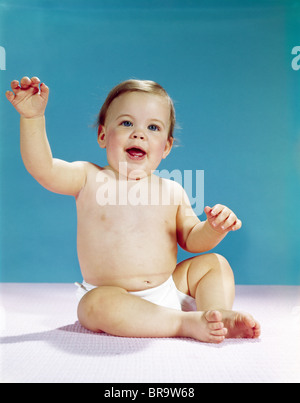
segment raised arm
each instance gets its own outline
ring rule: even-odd
[[[53,158],[50,146],[47,137],[45,123],[45,110],[47,105],[49,93],[49,89],[44,83],[40,84],[40,80],[36,77],[31,78],[23,77],[20,84],[17,80],[12,81],[11,85],[12,91],[6,91],[6,97],[21,115],[20,124],[20,131],[21,135],[20,139],[21,153],[24,164],[29,173],[44,187],[56,193],[71,195],[76,196],[84,185],[86,180],[86,167],[87,163],[81,162],[68,163],[68,162]]]

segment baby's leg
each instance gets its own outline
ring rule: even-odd
[[[116,336],[131,337],[191,337],[201,341],[218,343],[223,340],[225,332],[218,313],[212,312],[205,313],[201,312],[184,312],[159,306],[130,294],[122,288],[115,287],[103,286],[95,289],[87,293],[81,300],[78,307],[78,318],[81,324],[86,328],[92,331],[99,332],[103,331]]]
[[[162,337],[175,336],[180,333],[181,317],[177,311],[170,310],[153,304],[138,297],[130,294],[122,288],[109,286],[103,286],[92,290],[85,295],[81,300],[78,307],[78,317],[81,324],[88,329],[96,332],[101,331],[118,336],[137,337]]]
[[[206,312],[213,310],[220,313],[219,321],[223,321],[224,327],[227,331],[226,338],[257,338],[260,334],[260,327],[259,323],[255,321],[251,315],[246,313],[233,311],[232,309],[235,295],[235,286],[233,273],[229,264],[225,258],[217,254],[206,254],[184,261],[178,265],[173,275],[175,283],[178,289],[183,292],[190,295],[196,299],[197,310]]]

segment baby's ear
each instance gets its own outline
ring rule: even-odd
[[[163,155],[163,159],[164,159],[168,156],[171,151],[173,145],[174,139],[171,137],[170,137],[167,142],[165,148]]]
[[[104,126],[100,125],[98,127],[98,143],[101,148],[106,148],[106,137],[105,130]]]

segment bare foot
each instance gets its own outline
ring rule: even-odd
[[[261,332],[260,324],[256,321],[254,319],[250,314],[242,312],[228,311],[223,310],[219,312],[221,312],[222,316],[222,321],[224,325],[228,332],[227,333],[226,338],[257,338],[260,336]]]
[[[228,332],[224,325],[222,321],[222,315],[219,311],[215,311],[201,312],[191,312],[185,313],[185,319],[183,325],[183,330],[182,335],[185,337],[190,337],[203,342],[220,344],[225,338]]]
[[[225,338],[258,338],[261,332],[259,323],[255,321],[251,315],[246,313],[222,310],[218,311],[214,310],[213,311],[201,312],[191,312],[186,314],[185,317],[182,335],[185,337],[190,337],[203,342],[219,344],[225,340]]]

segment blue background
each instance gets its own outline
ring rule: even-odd
[[[81,279],[76,250],[76,210],[73,198],[50,193],[41,187],[26,171],[21,160],[19,148],[19,116],[5,98],[5,91],[10,88],[10,82],[23,76],[37,76],[50,87],[51,92],[46,114],[48,135],[54,156],[70,161],[87,160],[102,165],[106,164],[105,151],[99,149],[94,124],[96,116],[109,90],[120,81],[130,78],[151,79],[163,85],[175,102],[180,129],[175,134],[181,143],[162,164],[159,169],[205,170],[205,204],[223,203],[233,209],[243,221],[243,228],[227,237],[215,250],[227,257],[234,268],[237,284],[300,284],[300,262],[299,239],[300,124],[299,95],[300,72],[292,69],[292,48],[300,45],[300,2],[291,0],[232,1],[198,0],[118,0],[75,0],[70,1],[22,0],[0,1],[0,45],[6,48],[6,71],[0,71],[1,221],[1,282],[72,282]],[[178,260],[190,257],[180,250]]]

